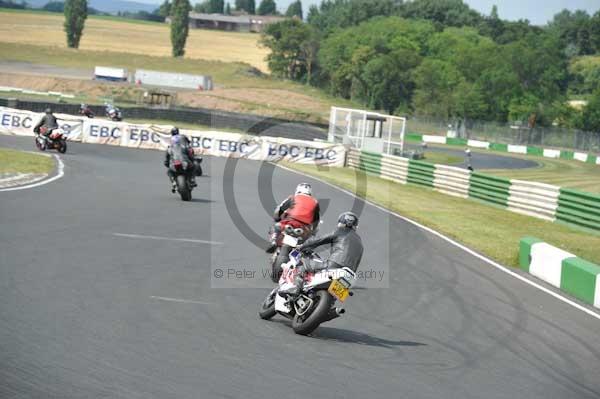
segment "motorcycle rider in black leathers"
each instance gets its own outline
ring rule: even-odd
[[[191,183],[192,187],[196,187],[194,168],[195,168],[193,151],[189,139],[184,135],[180,135],[178,127],[173,127],[171,130],[171,144],[167,149],[165,155],[164,164],[168,169],[167,174],[169,177],[172,185],[171,189],[174,194],[177,188],[175,178],[176,176],[173,163],[176,159],[182,161],[187,167],[185,171]]]
[[[315,236],[296,248],[301,252],[313,249],[326,244],[331,244],[331,250],[329,258],[320,267],[312,267],[307,264],[303,264],[299,269],[294,281],[295,285],[289,289],[280,291],[279,295],[284,296],[297,296],[302,290],[305,275],[310,272],[314,273],[326,269],[336,269],[347,267],[353,271],[357,270],[360,264],[364,250],[360,236],[356,232],[358,221],[358,217],[352,212],[345,212],[339,215],[337,229],[328,235],[318,238]]]
[[[40,134],[40,128],[44,126],[48,129],[45,131],[44,136],[48,137],[51,132],[59,127],[58,125],[57,118],[53,114],[51,109],[47,108],[45,111],[45,114],[35,126],[33,130],[36,134]]]

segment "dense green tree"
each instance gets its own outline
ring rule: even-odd
[[[274,15],[277,13],[276,4],[274,0],[261,0],[261,1],[257,10],[257,14],[260,15]]]
[[[578,95],[589,95],[591,94],[600,88],[600,57],[596,56],[583,56],[585,57],[580,57],[572,62],[569,67],[569,71],[572,79],[569,88],[572,93]]]
[[[288,17],[296,17],[300,19],[303,19],[303,11],[302,4],[301,0],[296,0],[290,4],[287,10],[285,15]]]
[[[439,30],[443,30],[445,27],[478,26],[482,23],[483,17],[476,11],[472,9],[461,0],[413,0],[415,1],[405,2],[400,6],[399,15],[404,18],[421,19],[431,20]]]
[[[289,79],[300,80],[305,78],[307,74],[310,81],[318,47],[319,40],[316,36],[316,31],[310,26],[296,19],[288,19],[277,23],[268,25],[263,32],[260,43],[272,51],[267,57],[267,61],[271,72],[277,76]]]
[[[188,0],[173,0],[171,11],[172,18],[171,21],[171,32],[172,54],[175,57],[182,57],[185,53],[185,46],[189,30],[189,14],[191,7]]]
[[[64,10],[65,18],[64,26],[67,36],[67,43],[69,48],[78,48],[82,36],[86,18],[88,12],[86,0],[65,0]]]
[[[561,44],[566,50],[567,56],[585,55],[594,53],[594,46],[592,42],[592,30],[591,19],[588,13],[582,10],[577,10],[573,12],[566,9],[555,15],[553,19],[549,25],[549,29],[557,34],[561,40]]]
[[[600,88],[593,95],[590,99],[587,105],[583,108],[580,119],[578,123],[578,127],[583,130],[587,131],[600,133]]]
[[[256,11],[255,0],[235,0],[235,7],[237,11],[244,11],[249,14],[255,14]]]
[[[200,13],[217,13],[221,14],[224,13],[224,0],[205,0],[204,2],[196,4],[194,7],[194,11]]]
[[[160,6],[154,13],[164,18],[166,18],[170,15],[171,9],[171,4],[170,0],[164,0],[164,1]]]
[[[309,23],[322,32],[326,36],[330,34],[336,29],[354,26],[377,16],[388,16],[392,14],[396,8],[393,0],[323,0],[319,7],[311,6],[307,19]]]
[[[411,71],[421,62],[422,54],[426,53],[427,40],[435,30],[430,23],[422,21],[410,21],[395,17],[389,18],[376,18],[355,27],[339,31],[328,37],[323,43],[319,54],[320,68],[328,83],[332,93],[360,101],[366,104],[394,111],[398,106],[409,104],[414,85]]]

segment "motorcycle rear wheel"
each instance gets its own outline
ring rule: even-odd
[[[296,314],[292,321],[292,327],[295,333],[301,335],[307,335],[313,332],[322,322],[326,320],[329,311],[335,299],[325,290],[317,290],[313,299],[317,303],[313,305],[313,310],[308,314],[300,316]]]
[[[183,175],[178,175],[176,179],[177,187],[179,193],[183,201],[190,201],[192,196],[191,195],[191,190],[188,184],[186,177]]]

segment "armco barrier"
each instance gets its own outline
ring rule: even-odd
[[[597,155],[567,150],[560,150],[521,145],[515,145],[500,143],[496,143],[473,140],[468,140],[457,138],[451,138],[443,136],[423,135],[415,133],[410,133],[405,136],[406,141],[414,141],[437,144],[443,144],[457,146],[466,146],[476,148],[488,149],[493,151],[513,153],[518,154],[531,155],[569,160],[573,160],[600,165],[600,159]]]
[[[525,237],[520,240],[519,249],[519,262],[521,269],[566,292],[584,302],[600,308],[600,266],[584,260],[533,237]]]
[[[377,154],[351,149],[348,153],[347,166],[402,184],[408,183],[432,188],[442,193],[459,197],[473,199],[505,208],[510,211],[554,222],[556,220],[589,229],[600,231],[600,195],[595,195],[542,183],[514,180],[479,173],[460,168],[442,165],[436,165],[395,156]]]

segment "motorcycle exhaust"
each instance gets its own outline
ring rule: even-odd
[[[345,309],[336,307],[337,308],[330,309],[330,310],[325,321],[329,321],[339,317],[343,314],[345,313]]]

